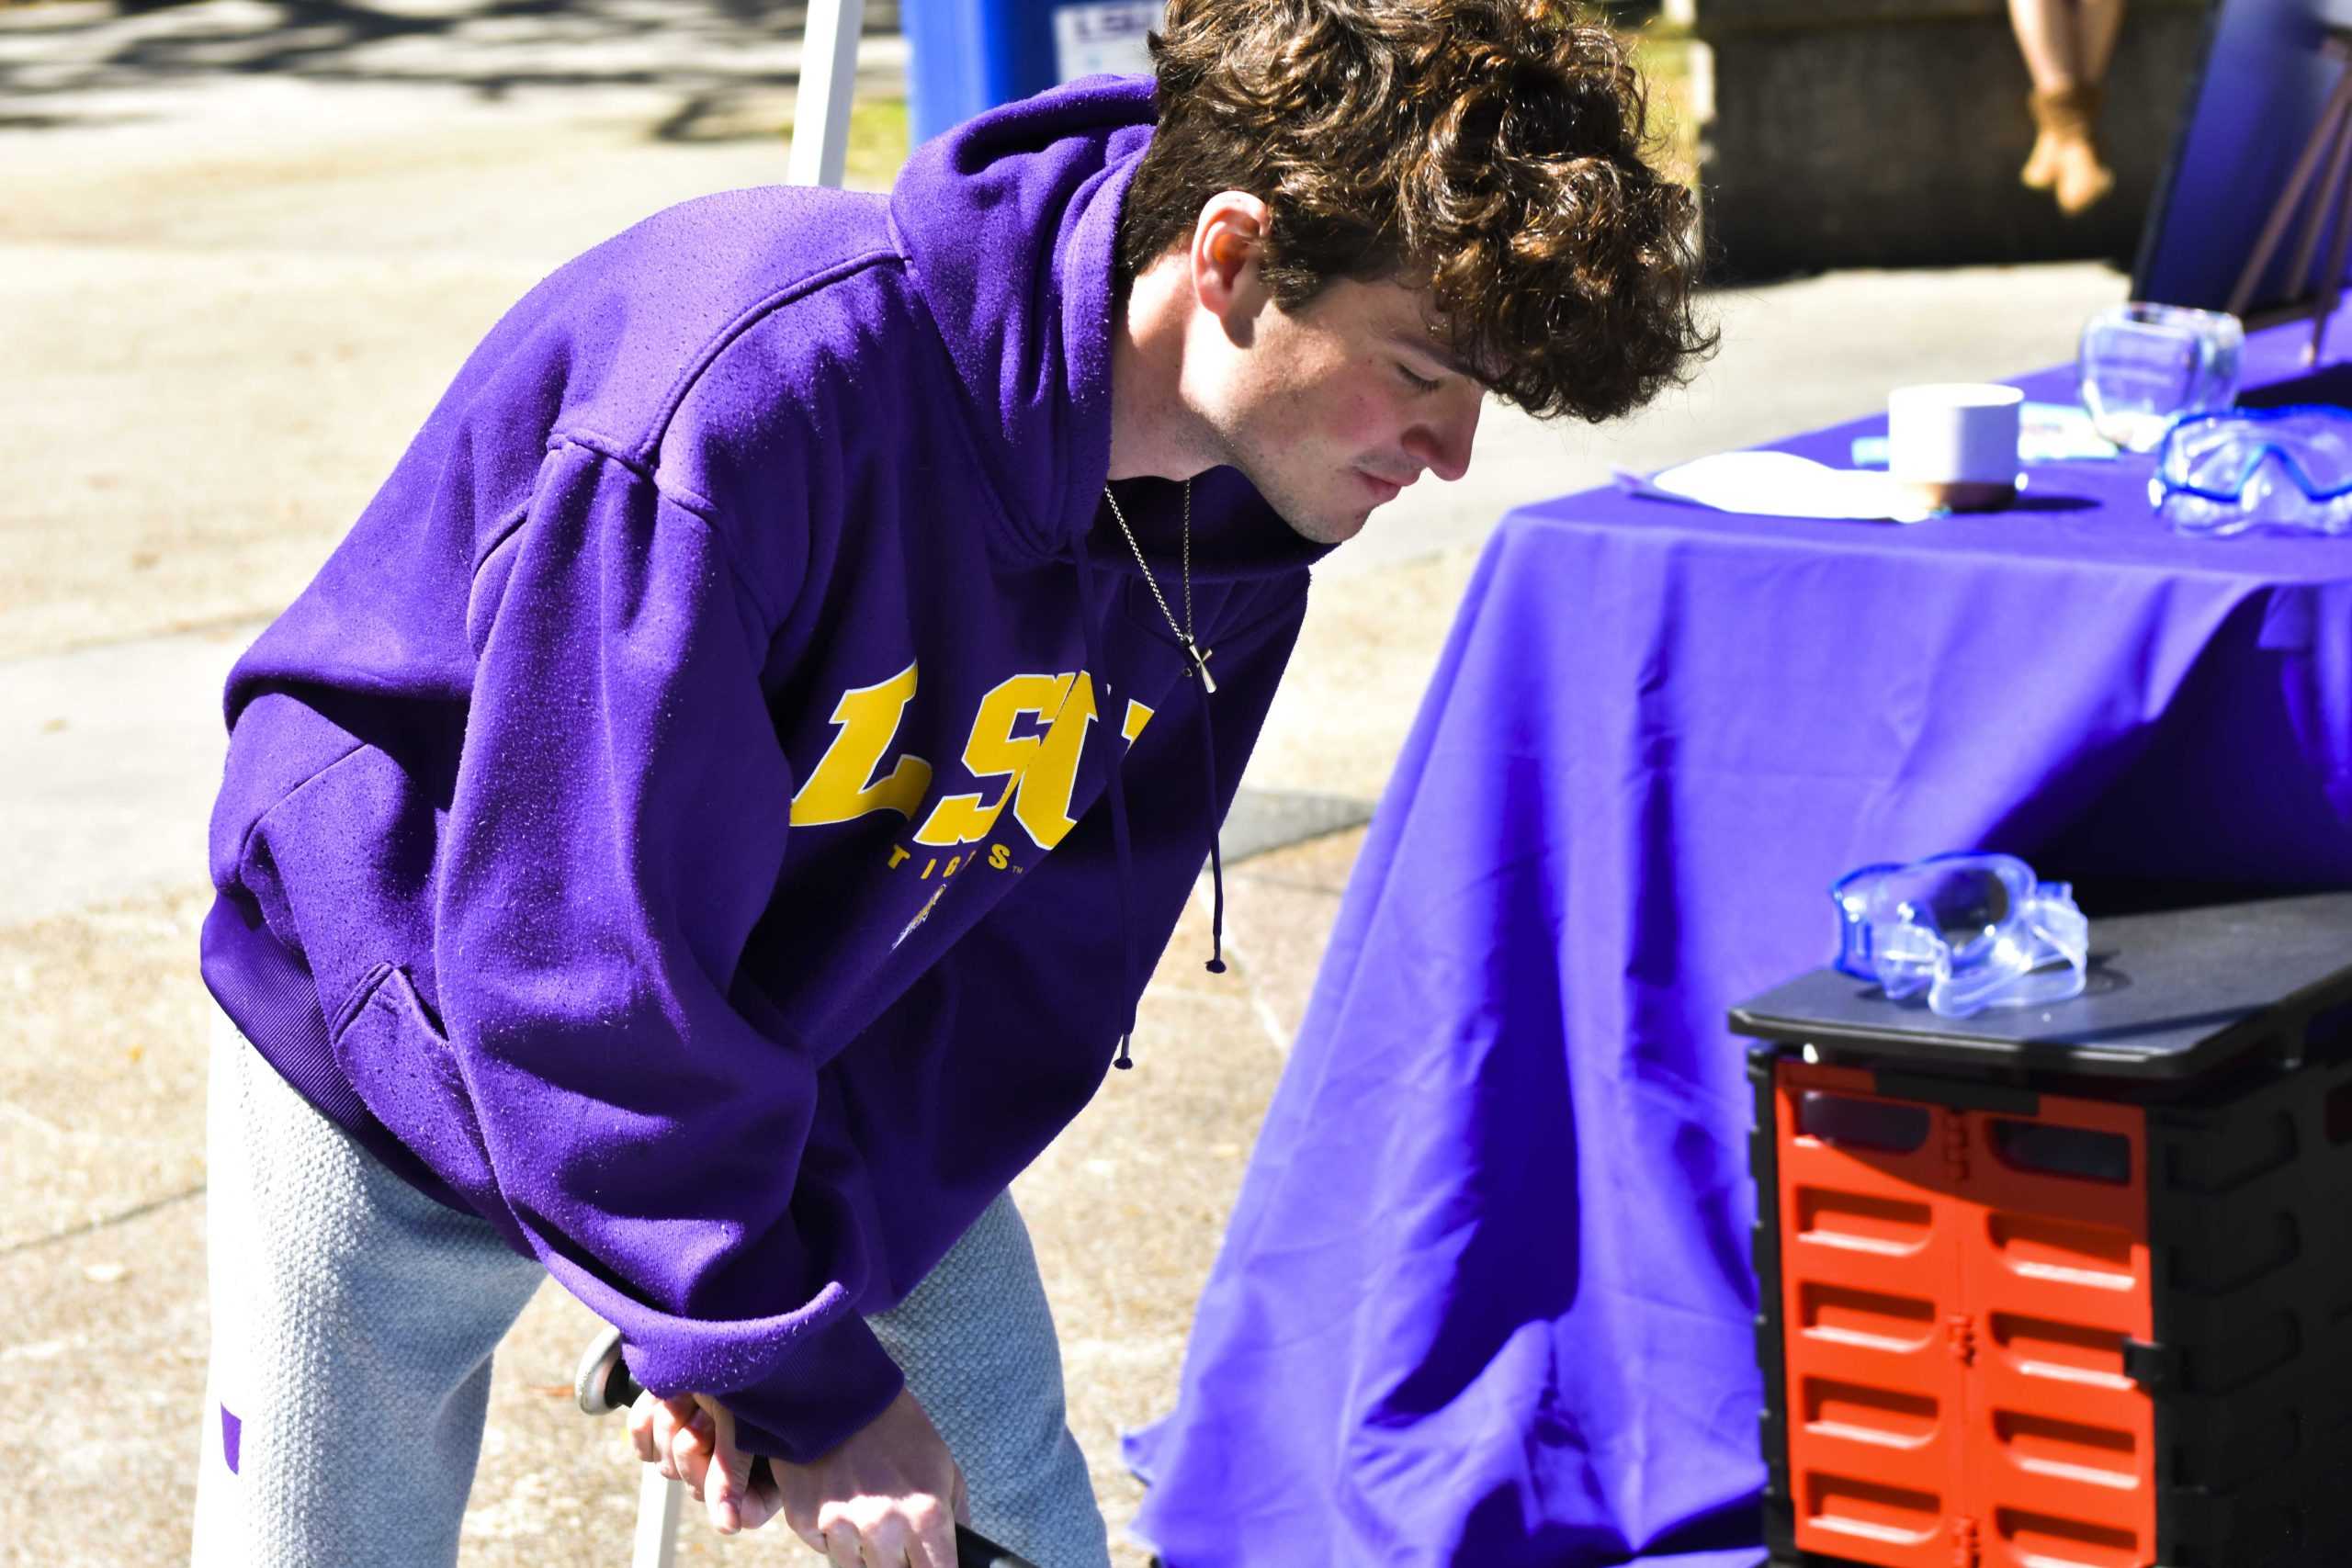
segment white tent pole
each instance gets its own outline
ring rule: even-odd
[[[865,0],[809,0],[786,179],[791,184],[838,186],[842,183],[859,36]]]
[[[789,184],[839,186],[842,182],[864,0],[809,0],[786,179]],[[632,1559],[633,1568],[671,1568],[685,1490],[681,1482],[664,1479],[652,1465],[643,1469]]]

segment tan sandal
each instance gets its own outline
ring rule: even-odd
[[[2094,133],[2104,94],[2097,85],[2079,84],[2062,89],[2033,94],[2030,103],[2039,131],[2033,151],[2019,178],[2030,188],[2052,190],[2061,211],[2069,216],[2078,215],[2109,194],[2115,185],[2113,174],[2100,160]]]
[[[2029,101],[2037,126],[2037,133],[2027,161],[2019,174],[2020,183],[2029,189],[2047,191],[2054,186],[2058,175],[2057,142],[2047,121],[2042,105],[2042,94],[2030,95]]]

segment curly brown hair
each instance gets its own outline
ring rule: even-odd
[[[1699,268],[1691,193],[1656,171],[1645,85],[1616,36],[1555,0],[1170,0],[1163,31],[1151,37],[1159,126],[1126,197],[1120,239],[1120,272],[1129,279],[1191,236],[1204,202],[1222,189],[1246,190],[1267,202],[1271,220],[1260,265],[1274,303],[1295,311],[1336,278],[1400,281],[1429,293],[1446,345],[1499,395],[1543,418],[1569,413],[1595,423],[1626,412],[1688,376],[1717,339],[1692,313]]]

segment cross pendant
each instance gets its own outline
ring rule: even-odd
[[[1188,637],[1184,641],[1185,649],[1192,659],[1203,682],[1205,694],[1216,692],[1216,685],[1207,668],[1207,660],[1213,656],[1213,650],[1204,651]]]

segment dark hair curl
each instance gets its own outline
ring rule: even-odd
[[[1170,0],[1163,32],[1152,36],[1158,128],[1127,196],[1120,237],[1120,271],[1129,279],[1192,234],[1204,203],[1222,189],[1248,190],[1267,203],[1271,216],[1261,267],[1275,304],[1295,311],[1335,278],[1400,281],[1429,293],[1445,344],[1498,394],[1541,417],[1614,418],[1682,381],[1717,340],[1692,314],[1699,267],[1691,193],[1656,171],[1645,84],[1616,36],[1555,0]]]

